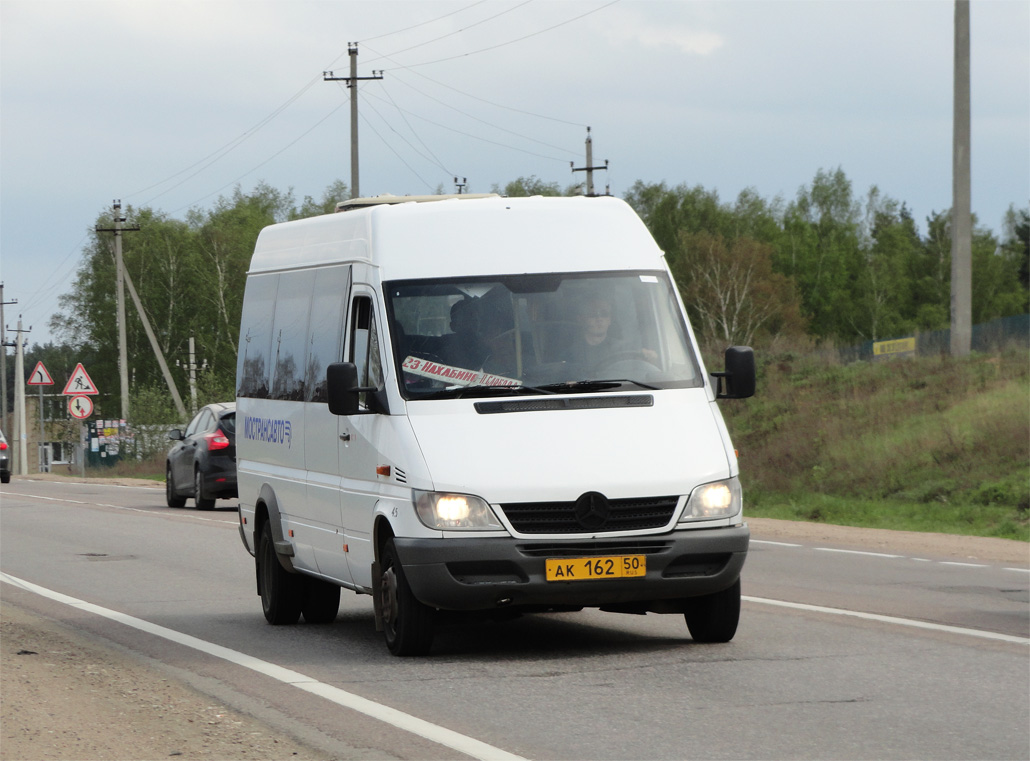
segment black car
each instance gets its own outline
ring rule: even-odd
[[[187,498],[193,498],[198,509],[213,509],[216,498],[237,498],[237,480],[235,434],[235,402],[210,404],[202,408],[188,425],[184,433],[178,429],[169,430],[168,437],[176,442],[168,453],[166,467],[166,500],[169,507],[184,507]]]
[[[8,443],[2,431],[0,431],[0,483],[9,483],[11,479],[10,459]]]

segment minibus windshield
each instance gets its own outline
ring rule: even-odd
[[[390,333],[403,396],[408,399],[565,393],[591,393],[630,390],[696,387],[704,385],[672,285],[665,271],[624,271],[617,272],[520,275],[480,278],[393,281],[386,284]]]

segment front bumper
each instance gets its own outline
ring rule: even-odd
[[[663,535],[573,540],[531,540],[506,537],[465,539],[461,538],[430,539],[394,538],[394,544],[414,596],[425,605],[446,610],[490,610],[508,607],[638,607],[642,610],[668,608],[670,602],[725,590],[739,578],[748,550],[750,528],[743,526],[674,531]],[[545,559],[639,554],[646,555],[647,571],[645,577],[566,582],[546,581]]]

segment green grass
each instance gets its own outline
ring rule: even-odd
[[[1007,506],[994,504],[981,505],[884,499],[878,500],[813,493],[792,496],[762,494],[758,496],[745,493],[745,513],[747,517],[769,518],[871,528],[990,537],[1027,541],[1030,537],[1025,516]]]
[[[1030,356],[1025,349],[955,360],[945,357],[927,357],[888,362],[861,362],[845,365],[811,355],[759,352],[759,383],[755,398],[741,402],[724,401],[720,405],[738,450],[749,515],[872,527],[1001,537],[1030,541]]]

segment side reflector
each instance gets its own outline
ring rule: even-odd
[[[292,529],[288,531],[290,538],[294,537],[294,532]]]
[[[391,474],[391,466],[387,465],[381,465],[376,467],[376,471],[377,475],[382,476],[389,477]]]

